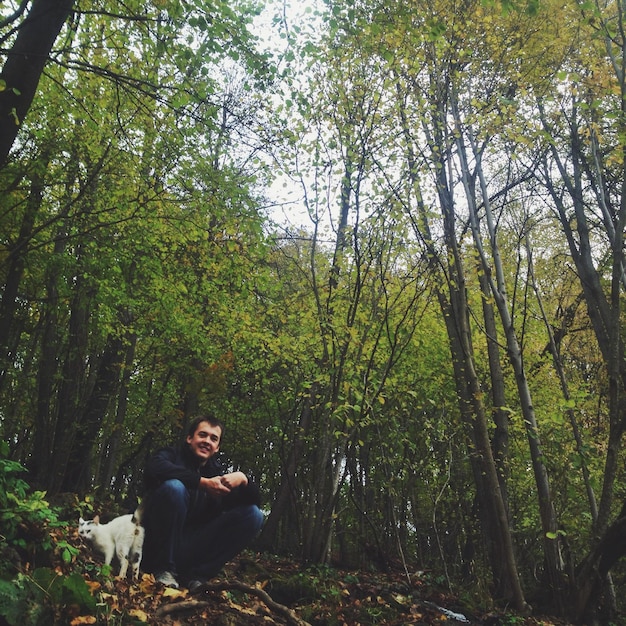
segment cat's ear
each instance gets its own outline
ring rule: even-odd
[[[79,517],[79,525],[81,525],[85,523],[85,520],[81,517],[83,516]]]
[[[93,520],[93,523],[97,525],[98,523],[99,525],[99,515],[96,515]]]

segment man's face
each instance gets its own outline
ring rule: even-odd
[[[188,435],[187,442],[192,452],[198,459],[203,466],[214,454],[218,452],[221,436],[221,428],[218,426],[212,426],[209,422],[201,421],[192,437]]]

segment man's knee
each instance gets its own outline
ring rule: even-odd
[[[264,515],[258,506],[254,505],[248,505],[243,507],[245,510],[245,514],[249,524],[250,533],[252,537],[256,537],[262,529],[265,519]]]
[[[177,479],[169,479],[164,482],[156,489],[152,495],[152,502],[161,506],[172,506],[176,507],[181,506],[187,506],[189,499],[189,492],[183,483]]]

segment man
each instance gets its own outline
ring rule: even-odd
[[[243,472],[225,473],[217,458],[224,430],[222,423],[211,416],[200,416],[189,425],[185,444],[179,449],[169,447],[158,450],[147,464],[144,475],[147,491],[142,522],[146,531],[143,553],[142,569],[155,574],[156,579],[164,585],[178,588],[180,579],[191,591],[196,590],[207,580],[215,576],[226,562],[230,560],[248,545],[260,531],[263,521],[258,488],[250,482]]]

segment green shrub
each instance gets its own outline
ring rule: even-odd
[[[69,563],[75,551],[66,541],[61,545],[55,543],[51,530],[65,525],[45,498],[47,492],[32,490],[22,476],[26,469],[21,464],[8,458],[9,447],[5,441],[0,442],[0,578],[15,574],[15,554],[19,555],[20,560],[29,560],[33,566],[38,555],[47,556],[55,549],[59,551],[63,560]]]
[[[69,612],[91,615],[97,611],[96,601],[91,595],[88,587],[82,576],[77,573],[65,577],[48,568],[40,568],[33,571],[31,575],[20,574],[12,581],[0,580],[0,614],[10,626],[49,626],[53,624],[69,624]]]

